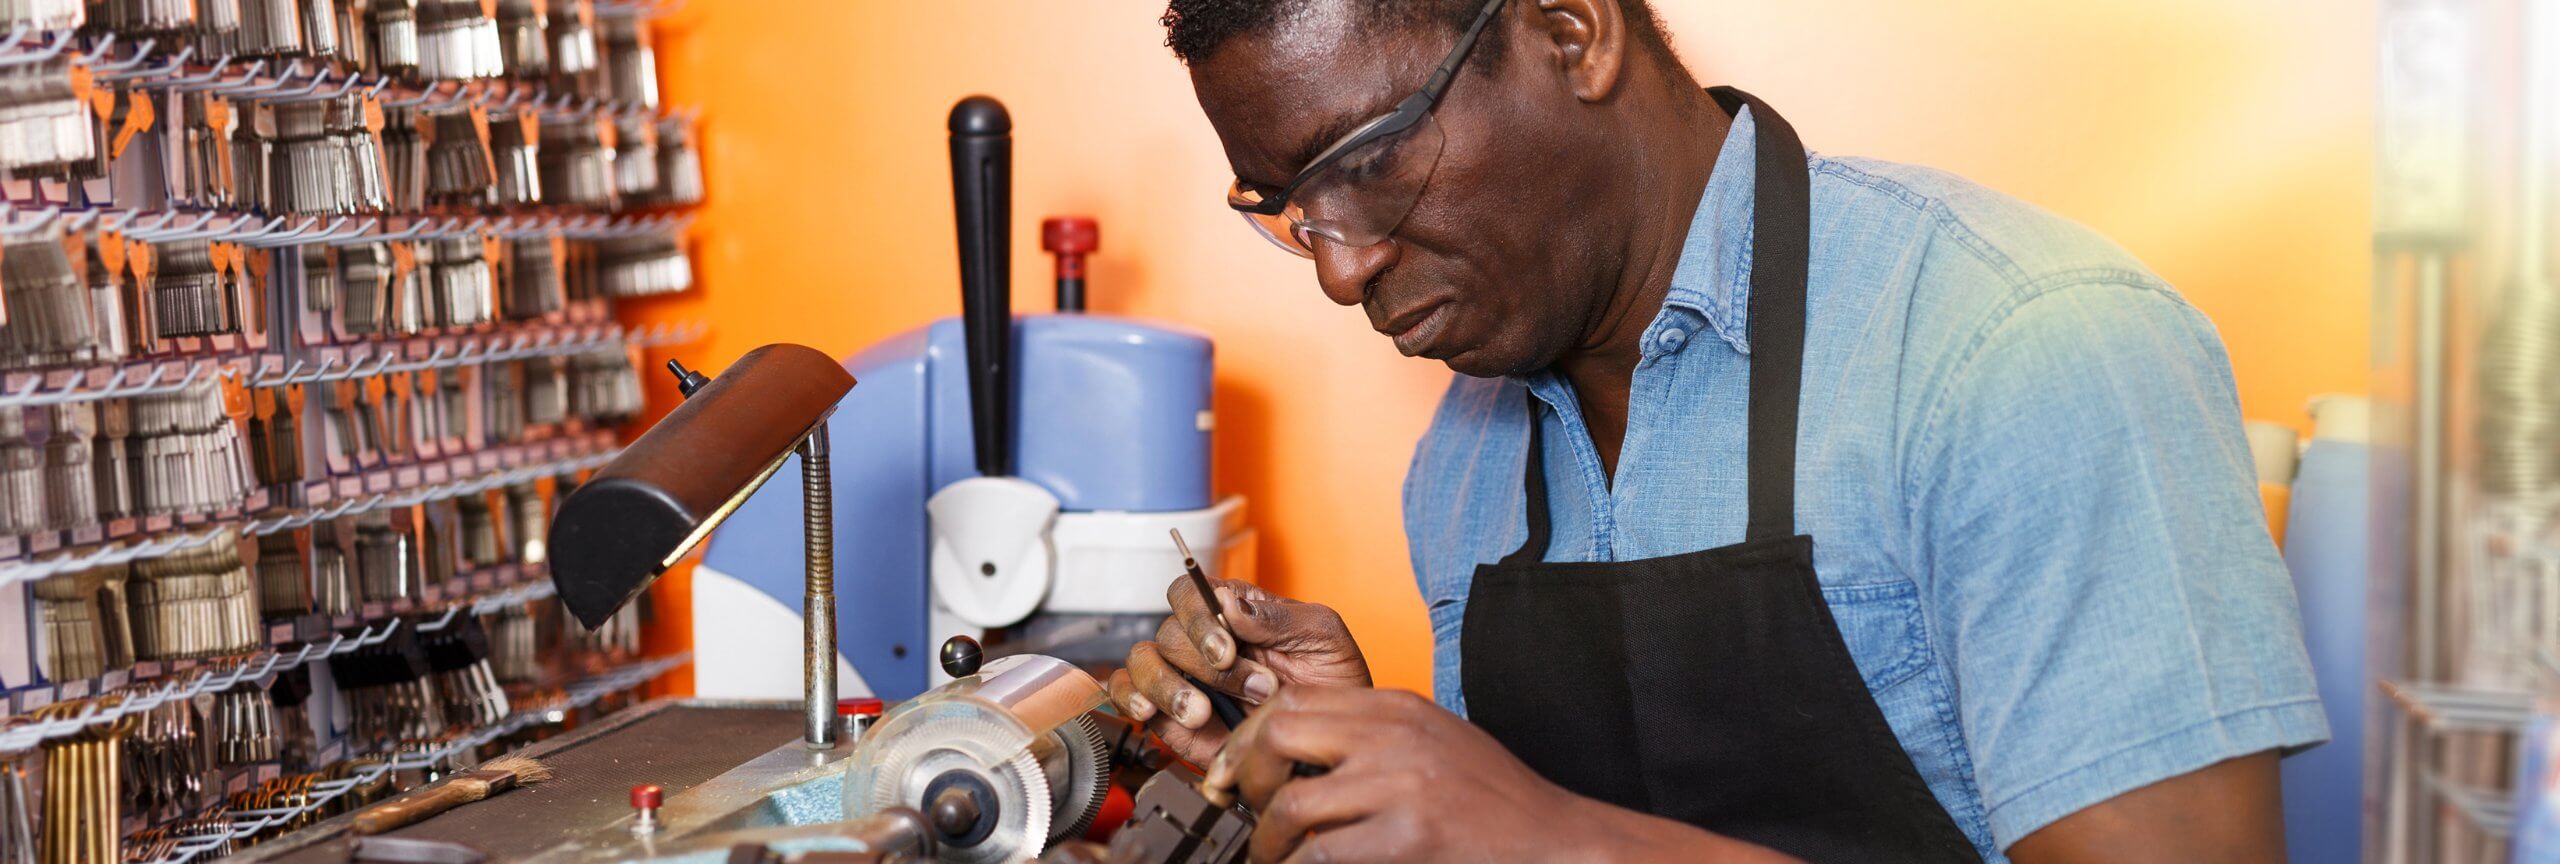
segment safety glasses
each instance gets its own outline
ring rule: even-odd
[[[1351,247],[1365,247],[1383,241],[1407,216],[1434,172],[1444,141],[1431,115],[1504,0],[1489,0],[1421,89],[1400,101],[1392,111],[1365,122],[1314,157],[1288,184],[1269,196],[1238,179],[1231,187],[1226,200],[1260,233],[1280,248],[1311,259],[1316,238]]]

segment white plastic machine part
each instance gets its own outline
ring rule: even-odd
[[[937,607],[963,622],[981,628],[1005,627],[1030,615],[1048,595],[1054,558],[1049,536],[1052,524],[1061,519],[1059,499],[1034,483],[1011,477],[978,477],[951,484],[928,499],[932,596]]]
[[[696,632],[693,660],[696,672],[696,696],[715,699],[798,700],[805,698],[801,664],[802,617],[798,608],[788,607],[762,590],[705,564],[695,568],[692,585]],[[836,660],[839,698],[869,697],[877,694],[841,653]]]
[[[1037,612],[1067,614],[1170,614],[1167,587],[1184,572],[1181,557],[1173,548],[1167,529],[1177,529],[1204,559],[1200,563],[1208,575],[1222,576],[1232,555],[1253,553],[1252,532],[1245,524],[1245,499],[1231,495],[1206,509],[1155,513],[1115,512],[1060,513],[1051,526],[1048,545],[1056,555],[1055,573]],[[1019,617],[989,627],[961,617],[944,603],[938,585],[928,617],[928,643],[938,646],[957,634],[983,639],[986,630],[1019,623]],[[952,680],[933,664],[927,664],[927,686],[939,686]]]
[[[1047,545],[1055,554],[1055,565],[1037,612],[1072,614],[1169,614],[1166,588],[1181,572],[1181,561],[1165,531],[1177,528],[1203,557],[1202,569],[1214,577],[1251,567],[1237,559],[1251,556],[1253,533],[1246,523],[1246,501],[1232,495],[1203,510],[1154,513],[1059,513],[1050,527]],[[707,565],[696,568],[692,589],[697,638],[694,653],[698,694],[705,698],[796,700],[803,697],[799,665],[800,612],[741,580]],[[927,646],[938,646],[955,634],[983,638],[988,627],[975,625],[949,610],[937,590],[927,612]],[[849,698],[877,695],[850,663],[838,655],[839,695]],[[929,687],[951,681],[934,663],[925,663]]]
[[[1231,495],[1202,510],[1163,512],[1098,512],[1061,514],[1050,536],[1057,558],[1056,573],[1042,611],[1081,614],[1169,613],[1167,586],[1184,572],[1182,557],[1169,540],[1168,530],[1177,530],[1198,550],[1223,550],[1229,537],[1243,530],[1244,498]],[[1209,576],[1221,576],[1225,556],[1212,551],[1200,565]]]

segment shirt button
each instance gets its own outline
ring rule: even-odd
[[[1677,351],[1684,344],[1688,334],[1681,328],[1674,327],[1664,330],[1659,337],[1659,344],[1667,350]]]

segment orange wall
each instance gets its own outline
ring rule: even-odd
[[[1105,241],[1093,273],[1095,309],[1185,322],[1215,335],[1219,348],[1217,484],[1251,499],[1268,584],[1342,609],[1388,685],[1428,687],[1428,634],[1399,533],[1398,490],[1406,459],[1448,374],[1435,364],[1403,360],[1352,311],[1322,300],[1304,263],[1266,246],[1219,202],[1229,174],[1180,67],[1162,46],[1155,1],[965,0],[903,4],[720,0],[693,4],[661,27],[667,101],[704,107],[710,200],[698,229],[702,292],[642,307],[641,318],[710,320],[712,335],[683,354],[712,368],[761,343],[795,340],[841,354],[958,308],[943,117],[956,98],[979,91],[1003,98],[1016,121],[1016,306],[1047,308],[1047,260],[1037,251],[1036,218],[1071,211],[1099,216]],[[2058,211],[2108,233],[2171,279],[2223,328],[2250,416],[2293,421],[2311,394],[2365,389],[2373,7],[2359,0],[1940,0],[1815,0],[1787,3],[1656,0],[1682,54],[1703,81],[1743,84],[1786,110],[1815,149],[1935,164]],[[661,597],[681,602],[680,578]]]

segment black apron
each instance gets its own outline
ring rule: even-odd
[[[1748,531],[1740,544],[1675,556],[1625,562],[1545,563],[1550,534],[1542,449],[1533,399],[1525,477],[1529,536],[1518,551],[1475,572],[1463,623],[1461,684],[1471,719],[1543,776],[1576,793],[1817,861],[1980,861],[1978,852],[1930,792],[1867,690],[1822,596],[1813,566],[1813,540],[1794,531],[1793,492],[1809,242],[1809,181],[1806,156],[1792,128],[1763,102],[1740,91],[1721,87],[1709,91],[1729,114],[1749,105],[1757,127],[1753,266],[1749,312]]]

